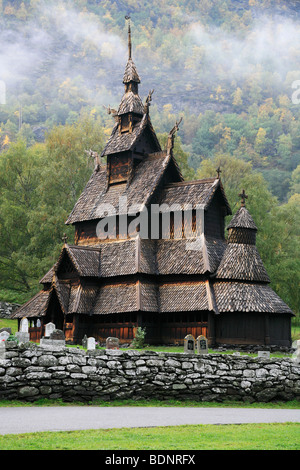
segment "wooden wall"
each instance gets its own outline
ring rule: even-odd
[[[133,312],[131,313],[87,316],[89,315],[78,315],[75,338],[76,342],[80,345],[84,335],[95,337],[98,342],[105,343],[107,337],[118,337],[121,343],[131,343],[134,337],[136,328],[139,326],[146,328],[146,343],[153,344],[178,344],[183,345],[184,339],[186,335],[191,334],[196,338],[200,335],[208,336],[207,312],[182,312],[163,314],[144,312],[137,313]]]
[[[215,195],[207,211],[205,211],[204,222],[204,227],[205,235],[209,236],[213,238],[224,238],[224,234],[225,222],[224,223],[225,209],[224,202],[220,190],[218,190]]]
[[[291,318],[287,315],[283,315],[256,313],[240,313],[223,313],[217,316],[215,320],[216,332],[216,342],[220,344],[222,343],[231,344],[251,344],[266,345],[270,344],[275,345],[290,346],[291,342]]]

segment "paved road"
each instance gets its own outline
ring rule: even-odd
[[[300,409],[256,409],[234,408],[189,408],[167,407],[99,407],[93,406],[87,407],[67,406],[65,407],[0,407],[0,434],[11,434],[46,431],[65,431],[89,429],[102,429],[128,427],[141,427],[168,426],[188,424],[227,424],[287,422],[300,422]]]

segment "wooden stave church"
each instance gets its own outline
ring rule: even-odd
[[[65,242],[57,262],[40,281],[43,286],[42,290],[16,311],[11,317],[20,320],[26,316],[30,322],[30,339],[38,342],[44,335],[44,325],[51,321],[65,333],[66,340],[79,345],[85,335],[94,337],[103,344],[108,336],[118,337],[121,344],[132,342],[137,326],[146,328],[148,344],[182,344],[187,334],[207,336],[210,346],[221,344],[240,345],[274,345],[287,347],[291,346],[291,320],[293,313],[269,286],[270,281],[255,244],[257,228],[245,205],[244,193],[240,208],[228,226],[228,241],[225,240],[225,217],[232,214],[220,177],[185,182],[173,154],[174,139],[179,123],[170,132],[166,149],[162,150],[150,120],[149,109],[152,92],[143,105],[138,93],[139,76],[131,55],[131,32],[129,23],[128,32],[128,58],[123,78],[125,92],[117,111],[109,110],[115,120],[113,131],[101,155],[107,159],[104,165],[97,154],[90,152],[95,158],[95,169],[66,222],[75,228],[75,245],[70,245]],[[155,204],[169,208],[174,204],[182,208],[189,203],[192,207],[192,226],[183,225],[176,233],[174,222],[175,212],[170,213],[170,232],[165,236],[160,225],[158,238],[151,238],[151,214],[148,209],[148,233],[144,237],[138,232],[137,216]],[[97,231],[98,223],[106,217],[115,221],[116,234],[114,238],[101,239]],[[200,205],[204,214],[200,229],[195,223],[196,209]],[[200,249],[192,250],[186,249],[186,243],[201,240]],[[126,230],[122,234],[121,221],[127,220]],[[126,199],[126,207],[121,207],[120,198]]]

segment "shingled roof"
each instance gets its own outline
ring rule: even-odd
[[[55,272],[57,272],[61,265],[63,258],[66,253],[70,258],[76,270],[80,276],[85,277],[99,277],[100,273],[99,271],[100,267],[100,250],[96,247],[84,247],[65,244],[62,250],[58,261],[55,266]]]
[[[126,84],[132,81],[137,82],[135,83],[140,83],[140,78],[135,65],[131,57],[130,56],[125,67],[125,69],[123,77],[123,83]]]
[[[213,287],[216,301],[219,312],[236,312],[241,313],[246,312],[269,313],[283,313],[294,314],[291,310],[276,293],[272,290],[270,286],[265,284],[255,284],[243,282],[216,282]]]
[[[102,285],[99,290],[96,301],[91,312],[96,315],[142,311],[146,311],[160,313],[185,311],[212,310],[212,306],[210,302],[205,281],[192,281],[185,283],[168,282],[158,285],[156,282],[144,281],[116,283]]]
[[[134,206],[133,216],[144,209],[150,200],[168,166],[173,158],[171,154],[166,151],[162,151],[150,155],[141,162],[136,169],[133,179],[129,185],[125,183],[112,186],[107,189],[107,174],[106,167],[101,167],[99,171],[94,171],[89,181],[74,207],[66,223],[70,224],[83,221],[101,219],[104,215],[103,205],[107,205],[106,212],[106,216],[118,214],[126,214],[127,208],[122,211],[119,207],[119,197],[127,197],[128,208]],[[110,211],[109,205],[114,209]],[[130,210],[127,214],[130,215]]]
[[[120,115],[128,113],[134,113],[142,115],[144,115],[144,106],[141,99],[138,94],[135,93],[131,91],[127,91],[123,96],[119,106],[117,114],[120,116]]]
[[[229,232],[228,243],[219,266],[215,275],[216,281],[213,285],[217,307],[220,312],[245,312],[276,313],[288,313],[293,314],[291,310],[267,284],[270,283],[270,279],[264,266],[255,244],[255,237],[257,228],[248,210],[242,205],[233,218],[227,228]]]
[[[241,206],[239,210],[235,214],[227,227],[227,229],[234,228],[243,228],[255,230],[257,231],[257,228],[254,222],[252,217],[246,207],[242,206]]]
[[[11,316],[12,319],[22,318],[24,317],[31,318],[45,316],[51,295],[52,290],[43,290],[38,293],[31,299],[15,311]]]
[[[165,186],[161,202],[161,204],[166,204],[170,206],[175,203],[181,206],[182,210],[189,203],[193,208],[202,207],[206,210],[209,205],[213,197],[218,189],[220,189],[227,211],[226,215],[230,215],[232,212],[222,184],[220,178],[208,178],[206,179],[191,181],[185,181],[169,184]]]
[[[110,137],[108,141],[101,154],[101,156],[105,156],[134,149],[134,147],[137,143],[143,133],[147,130],[152,137],[155,143],[157,151],[161,151],[161,148],[150,120],[149,116],[142,111],[143,116],[141,120],[135,123],[131,132],[119,133],[118,124],[114,126]],[[131,106],[130,103],[123,103],[124,106]],[[141,104],[137,105],[140,106],[144,106]],[[123,108],[122,113],[125,112]]]
[[[231,221],[227,228],[229,232],[228,243],[222,259],[216,274],[216,279],[241,280],[246,281],[265,282],[269,284],[270,280],[255,244],[256,234],[257,228],[248,210],[242,205]]]
[[[229,243],[225,251],[221,262],[218,268],[216,276],[217,279],[228,279],[263,282],[269,283],[270,279],[264,266],[258,251],[255,245],[236,243]]]

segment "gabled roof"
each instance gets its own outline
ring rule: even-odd
[[[166,204],[170,206],[174,203],[179,204],[183,210],[186,204],[191,204],[193,208],[200,207],[207,209],[218,189],[220,189],[227,211],[227,215],[232,214],[230,206],[225,194],[223,186],[219,178],[208,178],[208,179],[189,181],[185,181],[169,184],[164,188],[164,192],[160,204]]]
[[[28,318],[45,316],[46,312],[51,296],[52,290],[42,290],[27,302],[15,311],[11,316],[12,319],[27,317]]]
[[[142,111],[143,116],[141,120],[134,125],[132,132],[119,133],[118,127],[118,123],[116,123],[113,129],[110,137],[104,149],[101,154],[101,156],[104,156],[125,151],[132,150],[143,133],[147,129],[152,137],[155,143],[156,148],[155,151],[160,151],[161,148],[152,125],[149,116]],[[126,104],[126,108],[131,106],[130,103],[123,103]],[[137,106],[136,99],[132,105],[135,104]],[[143,106],[141,102],[138,107]]]
[[[225,240],[219,239],[214,240],[203,236],[199,239],[195,240],[191,239],[165,240],[157,240],[157,273],[166,275],[173,274],[187,274],[191,275],[198,274],[213,273],[218,266],[226,248],[226,244]]]
[[[51,284],[53,279],[53,276],[55,272],[55,270],[56,262],[50,269],[43,277],[39,282],[41,284]]]
[[[130,184],[120,184],[107,187],[106,181],[107,175],[106,167],[101,167],[99,171],[94,172],[74,207],[66,223],[71,224],[78,222],[90,220],[96,220],[104,217],[104,210],[103,205],[107,205],[105,211],[107,216],[118,214],[126,214],[130,215],[130,209],[132,206],[132,216],[143,210],[149,202],[162,178],[168,166],[173,160],[173,156],[166,151],[161,151],[150,155],[140,162],[136,169],[132,180]],[[128,207],[123,210],[119,206],[119,197],[126,197],[127,201]]]
[[[57,273],[61,265],[64,256],[68,255],[74,267],[80,276],[85,277],[99,277],[100,255],[100,249],[93,247],[81,247],[76,245],[71,246],[67,244],[65,244],[62,250],[58,261],[55,266],[55,272]]]
[[[81,285],[77,286],[71,286],[68,307],[68,313],[70,314],[74,313],[85,314],[89,314],[92,312],[93,306],[96,300],[99,290],[98,286],[84,286]]]

